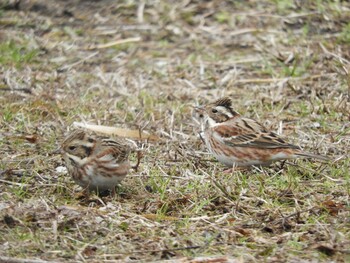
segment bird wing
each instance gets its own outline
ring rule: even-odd
[[[131,148],[125,143],[123,143],[117,140],[111,139],[103,139],[101,143],[101,144],[105,149],[105,151],[109,151],[107,152],[111,153],[105,157],[108,158],[108,156],[112,159],[112,158],[116,160],[117,163],[120,162],[126,161],[128,158]]]
[[[252,119],[244,118],[235,118],[235,119],[213,127],[213,135],[216,139],[220,140],[227,145],[234,147],[243,147],[266,148],[272,149],[279,148],[288,148],[299,149],[299,147],[295,145],[287,143],[287,142],[276,134],[267,130],[264,126]]]

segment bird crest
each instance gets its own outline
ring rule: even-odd
[[[83,131],[81,130],[78,130],[74,131],[64,140],[62,144],[66,144],[71,142],[75,140],[83,140],[86,135],[87,134]]]
[[[214,101],[214,105],[218,106],[222,106],[226,108],[231,108],[232,104],[232,100],[228,97],[223,97],[225,98],[222,98],[218,100],[215,103]]]

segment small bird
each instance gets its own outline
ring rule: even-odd
[[[77,184],[84,188],[85,193],[88,195],[90,190],[95,191],[102,192],[106,190],[112,190],[112,195],[115,196],[115,188],[126,176],[130,167],[128,157],[131,150],[129,145],[120,140],[109,139],[92,136],[81,130],[77,130],[69,134],[62,143],[61,147],[61,151],[69,173]]]
[[[212,153],[218,161],[231,168],[233,167],[266,166],[270,165],[274,161],[299,158],[314,158],[324,160],[330,160],[326,156],[313,154],[302,151],[298,146],[289,143],[280,137],[275,133],[270,131],[253,119],[243,117],[232,108],[232,99],[225,97],[203,107],[197,107],[196,110],[202,119],[202,133],[204,136],[204,141],[210,153]]]

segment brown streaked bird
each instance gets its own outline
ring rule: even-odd
[[[101,192],[108,190],[112,190],[112,195],[115,196],[115,187],[124,179],[128,172],[130,167],[128,157],[131,150],[128,144],[121,140],[101,138],[89,135],[85,132],[81,130],[77,130],[70,133],[62,143],[61,148],[62,154],[66,164],[69,173],[77,184],[84,188],[85,192],[88,194],[90,190]]]
[[[205,143],[210,153],[214,155],[218,161],[231,168],[235,166],[241,167],[256,166],[265,166],[270,164],[275,161],[299,158],[314,158],[322,160],[329,160],[327,156],[318,155],[302,151],[298,146],[291,144],[287,142],[275,133],[270,131],[253,119],[243,117],[232,108],[232,99],[225,97],[205,106],[196,108],[203,120],[202,125],[202,129]]]

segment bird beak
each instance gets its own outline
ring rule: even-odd
[[[194,109],[200,111],[204,111],[205,107],[204,109],[204,106],[195,106]]]
[[[193,108],[196,114],[198,114],[199,117],[202,118],[204,117],[205,109],[205,107],[203,106],[197,106],[193,107]]]
[[[62,154],[63,151],[61,146],[59,147],[50,153],[53,154]]]

